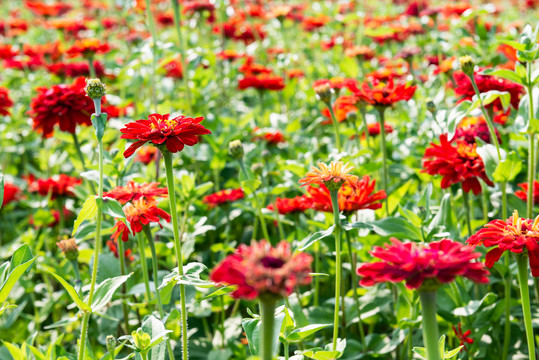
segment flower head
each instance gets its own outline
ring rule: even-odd
[[[77,40],[72,47],[67,50],[67,54],[71,57],[76,57],[80,56],[88,58],[94,56],[95,54],[108,52],[110,50],[110,46],[105,43],[101,43],[98,39],[94,38],[85,39]]]
[[[126,219],[129,223],[133,234],[139,233],[143,230],[143,226],[153,222],[159,223],[161,219],[170,222],[170,215],[166,212],[156,206],[155,202],[141,198],[125,205],[123,209],[126,216]],[[123,221],[117,221],[114,228],[114,232],[111,238],[116,241],[121,237],[124,242],[128,241],[129,235],[129,230]]]
[[[101,79],[86,79],[86,83],[85,90],[87,95],[92,99],[100,99],[104,96],[106,92],[106,88],[104,84],[99,80]]]
[[[358,109],[356,106],[357,101],[354,96],[347,95],[343,95],[338,97],[335,101],[333,105],[333,110],[336,118],[338,122],[344,122],[348,117],[348,113],[357,113]],[[331,124],[331,114],[328,108],[324,108],[322,111],[322,115],[327,118],[321,124]]]
[[[38,193],[43,196],[48,196],[49,192],[51,195],[51,200],[54,200],[55,198],[64,196],[67,197],[73,197],[74,195],[72,191],[74,186],[81,184],[83,180],[63,174],[59,174],[45,179],[39,179],[31,182],[29,187],[29,191]]]
[[[312,199],[309,197],[303,195],[301,196],[297,196],[293,198],[284,198],[276,197],[275,204],[271,204],[266,207],[270,210],[274,210],[276,206],[278,213],[283,215],[291,213],[296,213],[303,212],[308,209],[312,207]]]
[[[254,242],[249,246],[241,244],[235,253],[226,257],[210,274],[210,279],[215,282],[220,282],[230,285],[235,285],[239,287],[231,294],[236,298],[252,299],[265,296],[279,297],[290,295],[296,286],[307,285],[311,280],[310,276],[312,257],[304,253],[293,253],[289,243],[282,241],[274,248],[267,241],[262,240],[258,242]]]
[[[318,167],[312,167],[310,172],[307,173],[304,178],[300,179],[299,182],[303,186],[314,184],[322,185],[326,185],[329,190],[336,190],[340,188],[344,182],[348,182],[350,183],[358,180],[358,176],[347,174],[354,168],[348,163],[344,164],[342,161],[335,162],[331,161],[329,168],[326,164],[319,162]]]
[[[13,101],[12,101],[9,96],[9,92],[8,88],[0,87],[0,115],[8,115],[10,114],[9,109],[13,105]]]
[[[423,171],[431,175],[441,175],[442,179],[441,186],[444,190],[453,184],[462,183],[463,190],[468,193],[471,189],[477,196],[481,191],[481,185],[478,179],[482,179],[488,186],[493,186],[493,184],[486,175],[483,161],[476,151],[476,144],[470,144],[461,139],[455,139],[456,145],[455,147],[447,139],[447,135],[440,135],[440,146],[432,143],[430,147],[426,149],[423,159]]]
[[[73,260],[77,260],[79,251],[78,246],[75,239],[72,238],[68,239],[62,240],[56,243],[57,245],[64,254],[68,260],[73,261]]]
[[[348,83],[349,90],[360,100],[372,105],[385,107],[390,106],[402,100],[407,101],[411,99],[415,92],[417,86],[411,86],[401,83],[395,84],[392,78],[387,82],[382,82],[377,80],[373,80],[372,83],[363,83],[359,88],[355,82]]]
[[[426,244],[411,243],[404,243],[392,237],[391,244],[387,244],[383,247],[375,247],[371,254],[383,261],[361,265],[356,272],[362,277],[360,284],[364,286],[370,286],[387,281],[395,283],[405,281],[408,288],[423,291],[434,291],[443,283],[450,283],[458,276],[466,277],[477,283],[487,283],[489,274],[482,263],[473,261],[482,255],[473,249],[473,247],[448,239],[443,239],[439,241]]]
[[[497,262],[505,251],[510,251],[517,254],[527,253],[529,257],[531,271],[534,277],[539,277],[539,215],[535,220],[531,219],[520,218],[517,211],[515,210],[512,217],[506,220],[494,220],[490,222],[467,240],[468,244],[475,246],[483,245],[488,248],[495,247],[486,254],[485,265],[490,268]]]
[[[244,191],[240,188],[235,189],[225,189],[209,195],[205,197],[203,201],[211,208],[225,204],[226,204],[240,200],[244,198]]]
[[[268,74],[265,73],[257,75],[247,75],[243,78],[239,80],[238,89],[243,90],[249,88],[254,88],[260,90],[270,90],[275,91],[284,89],[285,85],[283,77],[273,74]]]
[[[212,132],[199,123],[204,120],[203,116],[194,118],[181,115],[171,119],[169,114],[162,115],[158,114],[150,114],[147,120],[142,119],[127,124],[121,130],[123,139],[133,139],[137,141],[130,146],[124,153],[124,157],[130,157],[134,153],[136,149],[148,142],[157,146],[163,151],[167,150],[173,153],[183,150],[185,145],[192,146],[198,143],[199,139],[199,135],[211,134]]]
[[[19,198],[21,191],[21,189],[17,186],[13,184],[6,182],[4,183],[3,196],[3,200],[1,206],[2,207],[3,207],[12,202],[17,200]]]
[[[168,189],[159,187],[160,184],[156,182],[146,183],[137,183],[133,181],[129,181],[126,186],[119,186],[115,188],[110,191],[103,194],[104,197],[109,197],[114,199],[118,201],[122,204],[124,204],[131,201],[135,201],[141,198],[145,198],[146,200],[153,201],[157,197],[166,197],[168,194]]]
[[[467,331],[463,332],[461,327],[461,323],[458,324],[458,329],[454,326],[452,326],[453,332],[454,330],[455,335],[460,342],[460,345],[464,347],[459,351],[461,352],[464,350],[468,350],[466,346],[466,344],[473,344],[474,340],[469,337],[471,333],[471,331],[469,328]]]

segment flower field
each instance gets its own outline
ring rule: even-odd
[[[539,195],[537,175],[539,118],[539,2],[534,0],[492,1],[380,0],[272,1],[250,0],[25,0],[0,2],[0,322],[0,360],[173,360],[312,359],[535,360],[539,317]]]

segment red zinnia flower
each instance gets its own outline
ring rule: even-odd
[[[88,77],[90,74],[89,65],[87,61],[70,63],[59,62],[55,63],[46,65],[47,70],[51,73],[61,77],[75,77],[84,76]],[[95,60],[93,63],[97,78],[105,76],[105,68],[102,62]]]
[[[423,159],[423,171],[431,175],[443,175],[441,185],[442,189],[447,188],[453,184],[462,183],[463,191],[468,192],[472,189],[475,195],[481,193],[481,185],[478,179],[481,178],[487,185],[492,186],[494,185],[486,175],[483,161],[476,151],[477,144],[469,144],[465,141],[460,139],[456,139],[456,146],[453,146],[447,139],[447,135],[440,135],[440,146],[431,142],[431,147],[426,149]]]
[[[421,290],[423,283],[429,291],[444,283],[450,283],[458,276],[464,276],[477,283],[488,283],[488,272],[484,267],[483,263],[474,261],[482,255],[475,251],[473,247],[448,239],[443,239],[439,241],[426,244],[412,243],[414,242],[404,243],[395,238],[391,238],[391,244],[387,244],[383,247],[375,247],[371,254],[383,261],[360,265],[357,272],[362,278],[359,285],[370,286],[387,281],[395,283],[405,281],[408,288]]]
[[[107,53],[110,49],[110,45],[101,43],[98,39],[94,38],[89,38],[87,39],[77,40],[72,47],[67,50],[67,54],[71,57],[81,56],[86,58],[91,57],[99,53]]]
[[[390,79],[387,83],[381,82],[377,80],[373,80],[371,84],[367,83],[363,83],[360,88],[354,83],[352,82],[348,84],[348,89],[360,100],[375,106],[391,106],[395,103],[402,100],[407,101],[415,94],[416,86],[411,86],[401,83],[395,85],[393,79]]]
[[[338,196],[339,210],[349,213],[360,210],[367,209],[377,210],[383,206],[379,201],[386,199],[386,194],[384,190],[375,191],[375,180],[370,181],[370,177],[366,175],[360,180],[355,180],[344,183],[338,192]],[[327,212],[333,212],[330,192],[325,185],[321,185],[319,188],[309,187],[308,191],[312,201],[311,205],[315,210]]]
[[[45,2],[26,0],[26,7],[36,14],[46,17],[54,17],[59,16],[66,13],[72,9],[72,6],[66,3],[60,2],[53,3],[49,4]]]
[[[21,189],[17,186],[13,184],[5,182],[4,184],[3,195],[3,200],[1,208],[12,202],[18,200],[19,197],[21,192]]]
[[[124,206],[123,210],[130,225],[133,234],[139,233],[143,230],[143,226],[147,225],[151,222],[158,222],[162,219],[170,223],[170,215],[163,210],[157,207],[154,201],[151,201],[141,198]],[[114,227],[115,230],[111,237],[111,238],[116,241],[121,237],[124,242],[128,241],[129,234],[129,230],[123,221],[118,220]]]
[[[37,192],[43,196],[47,196],[50,192],[51,196],[51,201],[60,196],[72,197],[75,195],[72,191],[73,187],[82,183],[80,179],[63,174],[59,174],[46,179],[38,179],[30,183],[29,190],[31,192]]]
[[[6,116],[10,114],[9,109],[9,107],[13,106],[13,102],[10,98],[9,96],[9,92],[8,88],[0,87],[0,115],[6,115]]]
[[[235,189],[225,189],[209,195],[205,197],[203,201],[211,208],[225,204],[226,204],[240,200],[244,198],[244,191],[240,188]]]
[[[521,183],[517,185],[519,186],[524,190],[519,190],[515,192],[515,195],[524,201],[527,201],[527,197],[528,189],[529,188],[528,183]],[[539,181],[535,180],[534,179],[533,192],[533,200],[534,204],[538,204],[539,202]]]
[[[58,124],[61,131],[75,133],[77,124],[84,125],[91,125],[91,120],[90,116],[94,110],[94,106],[93,102],[86,94],[85,89],[85,78],[79,77],[70,85],[63,84],[59,85],[55,85],[50,88],[41,87],[37,89],[39,95],[32,100],[30,114],[33,118],[33,129],[41,132],[44,137],[48,137],[52,136],[54,130],[54,126]]]
[[[135,161],[137,161],[141,162],[146,165],[157,159],[158,153],[158,149],[154,147],[150,146],[147,146],[143,147],[139,150]]]
[[[131,201],[135,201],[141,198],[145,198],[146,200],[151,201],[155,200],[155,197],[166,197],[168,194],[168,189],[159,187],[160,184],[156,182],[147,183],[143,183],[139,184],[133,181],[129,181],[125,187],[119,186],[115,188],[110,191],[103,194],[104,197],[109,197],[117,200],[122,204],[124,204]]]
[[[204,117],[186,117],[182,115],[169,119],[170,115],[150,114],[147,120],[142,119],[127,124],[120,130],[122,133],[121,139],[133,139],[137,141],[130,146],[124,153],[124,157],[130,157],[134,153],[136,149],[148,142],[160,147],[160,151],[167,150],[173,153],[183,150],[185,145],[192,146],[198,143],[199,139],[199,135],[211,134],[212,132],[199,123],[204,120]]]
[[[284,135],[279,131],[277,130],[271,130],[265,129],[263,130],[257,127],[254,128],[255,135],[254,139],[258,140],[262,140],[266,141],[269,145],[277,145],[277,144],[286,142]]]
[[[273,74],[265,74],[254,75],[248,75],[238,81],[238,89],[243,90],[249,88],[255,88],[259,90],[270,90],[275,91],[284,89],[285,85],[283,77]]]
[[[520,218],[517,211],[515,210],[512,217],[505,221],[501,220],[493,220],[487,224],[475,234],[468,239],[467,243],[474,246],[483,245],[486,247],[495,247],[486,254],[485,260],[485,264],[489,269],[497,262],[505,251],[510,251],[517,254],[521,254],[525,250],[527,250],[531,269],[533,277],[539,277],[539,216],[534,220],[530,219]]]
[[[274,210],[274,206],[276,206],[279,214],[285,215],[291,213],[296,213],[303,212],[308,209],[312,207],[312,198],[305,196],[297,196],[293,198],[284,198],[276,197],[275,204],[271,204],[267,206],[267,209]]]
[[[377,121],[376,123],[371,123],[367,125],[369,135],[372,136],[377,136],[381,133],[381,129],[380,125]],[[392,126],[390,124],[384,123],[384,127],[386,135],[387,134],[392,133],[394,130]]]
[[[107,240],[106,244],[111,252],[113,253],[116,258],[119,258],[118,248],[118,244],[116,239],[112,240]],[[128,249],[124,251],[124,258],[130,262],[134,261],[134,256],[131,249]]]
[[[338,122],[342,122],[346,120],[348,113],[357,113],[358,109],[356,106],[357,101],[354,96],[347,95],[343,95],[338,97],[333,104],[333,110],[336,118]],[[330,111],[327,107],[322,110],[322,115],[328,119],[322,122],[322,124],[332,124]]]
[[[458,330],[453,326],[452,325],[453,332],[454,330],[455,335],[460,342],[460,345],[464,347],[459,351],[461,352],[464,350],[468,350],[466,346],[466,344],[473,344],[474,340],[469,337],[471,333],[471,330],[469,329],[465,332],[462,331],[461,325],[459,322],[458,326]]]
[[[296,286],[309,284],[311,280],[310,276],[312,257],[304,253],[293,253],[289,243],[282,241],[274,248],[265,239],[259,242],[253,242],[251,246],[240,245],[234,254],[228,256],[210,273],[210,279],[215,282],[220,282],[230,285],[235,285],[239,286],[231,295],[236,298],[254,299],[260,296],[289,296]]]
[[[476,143],[476,138],[480,138],[487,143],[491,143],[490,133],[488,127],[487,123],[483,117],[467,117],[462,120],[459,124],[456,130],[454,139],[464,139],[467,143],[472,144]],[[497,136],[498,142],[501,143],[501,139],[498,131],[495,127],[495,132]]]

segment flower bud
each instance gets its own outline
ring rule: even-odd
[[[324,83],[314,87],[314,91],[316,92],[317,98],[326,104],[330,104],[331,103],[332,95],[333,91],[329,83]]]
[[[64,254],[67,259],[71,261],[76,261],[79,253],[78,246],[75,239],[71,238],[69,239],[62,240],[58,242],[57,241],[57,245]]]
[[[436,112],[436,106],[433,100],[432,99],[428,99],[427,98],[426,103],[427,110],[433,114]]]
[[[469,76],[473,76],[474,75],[474,71],[475,63],[471,57],[472,56],[467,55],[459,58],[460,65],[462,70],[465,74]]]
[[[145,333],[142,329],[143,328],[139,328],[138,330],[132,332],[133,341],[135,346],[136,346],[139,351],[143,351],[147,349],[151,343],[151,338],[149,334]]]
[[[346,120],[353,123],[357,120],[358,116],[356,111],[349,111],[351,112],[347,112],[346,116]]]
[[[229,143],[229,152],[230,156],[236,159],[239,159],[243,157],[244,153],[243,145],[241,141],[239,140],[234,140]]]
[[[106,88],[104,84],[99,80],[101,79],[86,79],[86,85],[85,90],[88,96],[93,99],[101,99],[106,93]]]
[[[109,354],[114,355],[116,347],[116,341],[114,336],[112,335],[108,335],[106,338],[106,346],[109,353]]]
[[[254,163],[251,168],[254,174],[258,175],[262,175],[263,169],[264,169],[264,165],[263,164],[258,162],[259,163]]]

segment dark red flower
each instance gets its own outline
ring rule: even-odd
[[[455,134],[454,139],[464,139],[467,143],[472,144],[476,143],[476,138],[480,138],[482,140],[487,143],[491,143],[490,133],[488,127],[487,123],[483,117],[467,117],[462,120],[457,127]],[[501,138],[497,129],[495,128],[496,135],[499,143],[501,143]]]
[[[154,201],[150,201],[140,197],[139,199],[125,205],[123,209],[127,220],[129,222],[132,234],[137,234],[143,230],[143,226],[155,222],[159,223],[161,219],[170,222],[170,215],[163,210],[157,207]],[[128,241],[130,232],[129,230],[123,221],[118,220],[114,227],[114,232],[111,237],[113,240],[117,241],[120,237],[124,242]]]
[[[296,213],[303,212],[312,207],[312,198],[303,195],[301,196],[297,196],[293,198],[283,198],[277,197],[275,200],[275,204],[271,204],[267,206],[267,209],[274,210],[274,206],[276,206],[279,214],[285,215],[291,213]]]
[[[226,204],[240,200],[244,198],[244,191],[240,188],[235,189],[225,189],[209,195],[205,197],[203,201],[211,208],[225,204]]]
[[[344,183],[338,192],[339,210],[348,213],[360,210],[367,209],[375,210],[382,207],[380,201],[386,198],[386,194],[384,190],[375,191],[375,180],[371,180],[369,176],[365,175],[361,180],[354,180]],[[317,188],[312,186],[307,189],[311,199],[311,207],[318,211],[333,212],[330,191],[324,184]]]
[[[210,275],[212,281],[229,285],[235,285],[239,286],[231,295],[236,298],[242,298],[251,300],[261,296],[289,296],[296,286],[307,285],[311,280],[310,276],[312,259],[310,255],[303,253],[293,253],[290,244],[285,241],[280,242],[276,247],[272,247],[265,239],[258,242],[253,242],[251,246],[240,245],[234,254],[228,256],[214,268]]]
[[[286,142],[284,135],[279,131],[278,130],[262,129],[255,127],[254,131],[255,135],[254,139],[259,140],[265,141],[267,144],[272,145],[277,145],[277,144]]]
[[[375,247],[371,254],[383,261],[360,265],[357,272],[362,278],[359,285],[366,286],[371,286],[378,283],[389,282],[395,283],[405,281],[407,288],[431,291],[443,283],[450,283],[458,276],[463,276],[477,283],[488,283],[488,272],[484,267],[483,263],[474,261],[482,255],[472,247],[449,239],[443,239],[432,243],[422,244],[410,242],[404,243],[395,238],[391,238],[391,244],[387,244],[383,247]]]
[[[49,72],[56,75],[60,77],[78,77],[83,76],[88,77],[90,74],[89,65],[87,61],[80,62],[68,63],[63,62],[59,62],[52,64],[47,64],[46,67]],[[105,68],[102,62],[95,60],[93,63],[97,78],[105,76]]]
[[[483,161],[476,151],[477,144],[470,144],[460,138],[455,140],[456,146],[453,146],[447,139],[447,135],[440,135],[440,145],[432,143],[430,147],[426,149],[423,159],[423,171],[431,175],[439,175],[443,176],[441,184],[442,189],[447,188],[453,184],[462,183],[462,187],[465,192],[472,190],[476,195],[481,193],[481,185],[478,179],[482,179],[487,185],[492,186],[494,185],[486,175]]]
[[[83,180],[63,174],[59,174],[45,179],[38,179],[30,182],[29,187],[29,192],[36,192],[43,196],[47,196],[51,193],[51,201],[58,197],[72,197],[75,195],[72,191],[75,186],[81,184]]]
[[[260,90],[270,90],[275,91],[284,89],[285,85],[283,77],[273,74],[260,74],[258,75],[248,75],[240,79],[238,83],[238,89],[243,90],[250,88],[254,88]]]
[[[9,96],[9,92],[8,88],[0,87],[0,115],[8,115],[10,114],[9,109],[13,105],[13,101],[12,101]]]
[[[453,326],[452,325],[453,332],[454,330],[455,335],[460,342],[460,345],[464,347],[459,351],[461,352],[464,350],[468,350],[466,346],[466,344],[473,344],[474,340],[469,337],[471,333],[471,330],[469,329],[465,332],[462,331],[461,325],[459,322],[458,326],[458,330]]]
[[[120,131],[122,132],[121,139],[133,139],[137,141],[130,146],[124,153],[124,157],[130,157],[134,153],[136,149],[148,142],[160,147],[160,151],[167,150],[173,153],[183,150],[185,145],[192,146],[198,143],[200,135],[210,134],[212,132],[199,123],[204,120],[204,117],[198,117],[194,118],[181,115],[170,119],[170,114],[161,115],[159,114],[150,114],[147,120],[143,119],[126,124]]]
[[[37,89],[38,95],[32,100],[30,114],[33,118],[33,129],[41,133],[44,137],[48,137],[52,136],[55,125],[59,125],[60,130],[71,133],[75,133],[77,124],[86,126],[91,125],[91,115],[94,111],[94,106],[93,102],[86,94],[85,89],[85,78],[79,77],[70,85],[63,84],[59,85],[54,85],[50,88],[41,87]]]
[[[175,78],[178,79],[182,79],[183,77],[183,73],[182,62],[180,56],[176,57],[162,62],[161,66],[165,72],[167,77]]]
[[[67,50],[67,54],[71,57],[76,57],[81,56],[87,58],[91,57],[99,53],[106,53],[110,50],[110,46],[105,43],[101,43],[99,39],[93,38],[88,38],[86,39],[76,40],[73,46],[72,46]]]
[[[3,198],[2,207],[6,206],[6,205],[19,199],[21,193],[21,189],[17,186],[13,184],[6,182],[4,184],[3,194]]]
[[[528,190],[529,188],[528,183],[521,183],[517,185],[519,186],[524,190],[519,190],[515,192],[515,195],[524,201],[527,201],[527,196]],[[534,204],[538,204],[539,202],[539,181],[535,180],[534,179],[533,194],[533,200]]]
[[[137,183],[133,181],[129,181],[126,186],[119,186],[115,188],[110,191],[103,194],[104,197],[109,197],[117,200],[122,204],[124,204],[131,201],[135,201],[141,198],[144,198],[149,201],[153,201],[157,197],[168,197],[168,189],[159,187],[160,184],[156,182],[146,183]]]
[[[381,129],[380,125],[377,121],[376,123],[369,123],[367,126],[369,135],[372,136],[377,136],[381,133]],[[394,130],[392,126],[390,124],[384,123],[384,129],[386,134],[392,133]]]
[[[505,251],[510,251],[517,254],[520,254],[526,251],[529,257],[530,266],[533,277],[539,277],[539,215],[535,220],[531,219],[520,218],[517,211],[515,210],[512,217],[505,221],[501,220],[494,220],[490,222],[467,240],[468,244],[475,246],[483,245],[488,248],[493,247],[486,255],[485,260],[485,264],[489,269],[497,262]]]
[[[375,106],[391,106],[397,102],[404,100],[407,101],[411,99],[415,92],[417,86],[409,86],[403,83],[395,84],[392,78],[386,83],[374,80],[370,83],[363,83],[358,87],[355,82],[350,82],[347,86],[350,91],[360,100]]]

